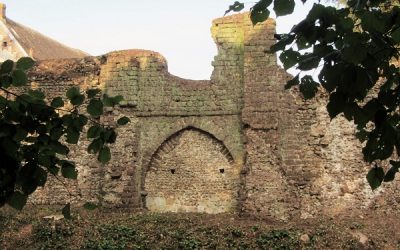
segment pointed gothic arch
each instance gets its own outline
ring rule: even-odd
[[[196,131],[205,135],[219,143],[221,146],[221,153],[225,155],[229,161],[229,162],[233,164],[234,160],[233,156],[229,150],[226,146],[223,141],[220,140],[212,134],[202,129],[192,126],[188,126],[184,128],[183,128],[169,136],[168,136],[154,152],[151,157],[150,161],[147,166],[146,171],[147,172],[151,166],[157,162],[160,157],[159,156],[162,152],[166,152],[164,151],[170,149],[179,142],[179,139],[183,132],[189,130]]]
[[[233,157],[222,141],[218,140],[215,136],[203,130],[192,127],[187,127],[170,136],[163,142],[153,154],[147,167],[144,183],[144,189],[147,193],[145,204],[149,210],[159,212],[197,212],[218,213],[231,211],[235,209],[237,201],[237,194],[239,189],[240,175],[239,169],[235,168]]]

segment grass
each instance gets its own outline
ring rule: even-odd
[[[43,219],[45,215],[56,214],[58,209],[38,208],[24,210],[21,214],[10,210],[0,210],[0,249],[97,249],[102,250],[137,249],[322,249],[356,249],[360,247],[358,240],[350,232],[357,230],[361,230],[371,238],[371,244],[376,248],[385,248],[390,239],[396,239],[397,229],[400,225],[395,223],[391,228],[384,224],[380,225],[379,218],[374,222],[359,220],[355,217],[336,220],[329,218],[323,218],[285,222],[274,221],[257,218],[244,218],[228,214],[216,215],[190,214],[156,214],[141,212],[133,214],[125,213],[105,213],[98,211],[74,210],[73,220],[61,220],[56,222]],[[310,242],[301,242],[300,236],[305,233],[309,234]],[[27,225],[33,226],[31,232],[22,232]],[[390,242],[392,247],[399,248],[400,242]]]

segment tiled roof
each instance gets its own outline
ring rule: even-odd
[[[56,59],[63,58],[82,58],[90,55],[80,50],[71,48],[58,42],[53,39],[46,36],[34,30],[11,20],[7,18],[6,25],[26,52],[36,60]]]

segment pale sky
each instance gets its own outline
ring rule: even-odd
[[[170,73],[181,77],[191,79],[209,79],[212,71],[211,62],[218,51],[211,37],[210,29],[212,20],[222,16],[225,11],[235,0],[154,0],[150,1],[142,0],[115,0],[111,1],[99,0],[0,0],[7,5],[7,16],[15,21],[34,29],[71,47],[80,49],[93,55],[100,55],[112,51],[126,49],[146,49],[159,52],[167,59]],[[288,18],[278,18],[277,23],[278,34],[289,30],[293,25],[298,22],[308,13],[313,1],[309,1],[305,6],[296,0],[296,12]],[[245,3],[247,9],[253,5],[255,1]]]

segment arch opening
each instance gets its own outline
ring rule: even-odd
[[[147,207],[150,211],[159,212],[193,212],[214,213],[230,212],[236,209],[240,178],[240,171],[235,165],[232,157],[228,150],[223,143],[207,132],[193,128],[187,128],[176,133],[163,142],[156,152],[152,156],[146,175],[144,183],[144,188],[147,194],[145,201]],[[223,168],[223,174],[220,172]]]

